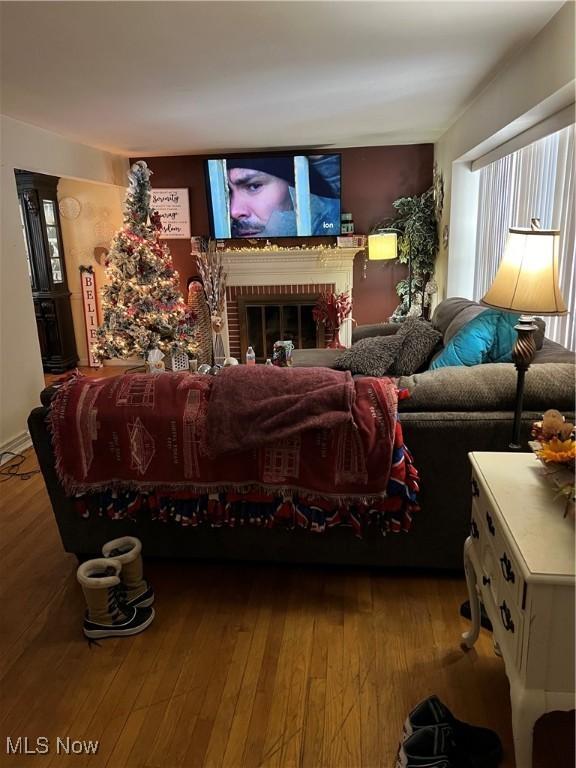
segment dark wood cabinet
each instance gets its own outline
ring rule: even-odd
[[[59,373],[74,367],[78,361],[70,300],[70,292],[68,288],[61,233],[57,194],[58,178],[30,172],[17,170],[15,173],[20,205],[21,221],[25,245],[44,371]]]

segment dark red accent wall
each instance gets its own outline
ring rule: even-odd
[[[420,194],[432,184],[433,144],[414,145],[334,149],[342,155],[342,211],[352,212],[356,233],[365,234],[380,220],[393,215],[392,202],[402,196]],[[396,282],[406,275],[406,268],[394,262],[368,262],[365,280],[363,276],[364,255],[356,255],[354,271],[354,305],[353,314],[358,324],[382,322],[391,314],[398,302],[395,290]],[[190,156],[135,158],[145,160],[153,172],[152,187],[188,187],[190,196],[191,230],[193,235],[207,235],[209,231],[208,213],[204,175],[204,156]],[[190,254],[190,243],[186,240],[168,240],[176,269],[180,272],[184,292],[187,278],[197,270]],[[318,242],[331,243],[329,237],[316,240],[309,238],[306,243]],[[302,240],[285,241],[289,244],[298,245]]]

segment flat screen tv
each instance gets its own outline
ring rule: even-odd
[[[337,154],[315,155],[294,155],[235,157],[206,160],[206,176],[212,236],[218,239],[237,238],[270,238],[312,236],[340,236],[341,155]]]

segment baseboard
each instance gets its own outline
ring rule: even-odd
[[[10,455],[2,455],[5,453],[19,454],[30,447],[31,447],[32,443],[29,431],[25,430],[18,435],[0,446],[0,465],[11,459]]]

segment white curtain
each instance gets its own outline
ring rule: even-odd
[[[480,180],[474,292],[474,298],[479,299],[488,291],[497,271],[510,227],[529,227],[531,218],[540,218],[542,228],[560,229],[560,264],[559,285],[570,312],[564,317],[546,317],[546,337],[576,351],[576,324],[574,314],[576,310],[575,255],[575,231],[576,219],[574,210],[575,196],[575,126],[572,125],[504,157],[480,170]]]

